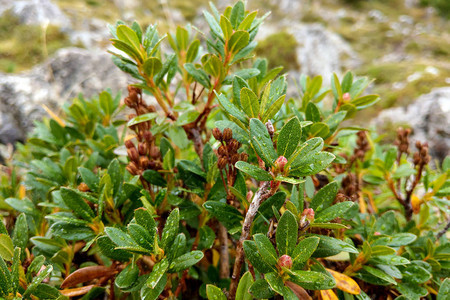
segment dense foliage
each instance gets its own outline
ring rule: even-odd
[[[155,25],[142,30],[136,22],[129,26],[121,22],[111,27],[113,45],[122,52],[113,54],[116,65],[136,79],[123,102],[106,91],[90,100],[79,97],[63,108],[64,116],[38,122],[35,131],[25,145],[19,145],[16,154],[3,169],[0,204],[4,219],[0,224],[0,298],[63,299],[69,297],[123,299],[197,299],[264,299],[282,296],[287,299],[413,299],[426,298],[449,299],[450,245],[446,234],[449,226],[450,159],[431,163],[426,142],[416,142],[416,149],[410,149],[409,129],[399,129],[396,145],[381,145],[381,137],[364,128],[346,127],[341,123],[378,101],[379,96],[363,94],[370,81],[347,73],[341,80],[334,74],[330,90],[322,86],[322,77],[302,77],[299,82],[299,98],[286,100],[286,79],[279,68],[269,69],[266,59],[253,59],[254,38],[264,18],[245,10],[243,2],[238,2],[220,15],[214,7],[204,14],[211,30],[209,36],[192,27],[177,27],[176,32],[160,38]],[[160,46],[165,38],[172,50]],[[121,121],[124,112],[128,114],[128,122]]]

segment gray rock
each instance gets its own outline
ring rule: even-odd
[[[59,8],[56,4],[49,0],[0,0],[0,15],[6,11],[10,11],[19,18],[22,23],[32,25],[41,25],[50,24],[59,26],[64,28],[66,27],[70,27],[70,22],[68,18]]]
[[[79,93],[83,93],[88,98],[94,96],[106,88],[111,88],[112,92],[125,91],[130,79],[111,62],[111,55],[103,52],[95,52],[77,48],[60,49],[47,63],[37,66],[27,73],[16,75],[0,74],[0,143],[10,143],[20,140],[24,140],[32,128],[34,121],[39,119],[46,115],[42,105],[46,105],[52,109],[56,109]]]
[[[417,140],[424,142],[428,142],[431,155],[440,160],[444,160],[445,156],[450,154],[450,87],[435,88],[428,94],[422,95],[413,103],[406,107],[400,107],[388,109],[381,112],[373,122],[378,128],[386,127],[386,124],[400,125],[409,124],[413,130],[412,142],[414,143]]]
[[[297,59],[301,67],[300,72],[311,76],[320,75],[324,76],[324,82],[328,83],[334,71],[339,75],[347,70],[357,68],[361,63],[356,53],[352,50],[351,46],[338,35],[328,30],[322,24],[294,24],[287,29],[296,39],[299,45],[297,48]]]

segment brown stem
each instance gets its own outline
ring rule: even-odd
[[[228,235],[227,230],[220,222],[218,225],[218,232],[220,244],[220,266],[219,277],[222,279],[229,278],[230,273],[228,243]]]
[[[242,231],[236,250],[236,257],[234,265],[233,272],[231,280],[230,289],[228,299],[231,300],[235,298],[235,296],[240,276],[242,266],[244,259],[243,242],[248,239],[250,231],[251,225],[255,217],[263,198],[262,196],[266,193],[270,185],[270,182],[264,182],[259,189],[253,198],[244,220]]]
[[[201,161],[203,158],[203,148],[204,146],[200,131],[196,128],[191,128],[190,131],[194,145],[195,150]]]
[[[438,234],[436,238],[438,241],[444,234],[448,233],[447,232],[450,228],[450,219],[447,223],[447,224]]]

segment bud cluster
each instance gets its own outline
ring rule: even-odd
[[[130,140],[126,140],[125,144],[130,161],[126,168],[133,175],[141,175],[144,171],[149,169],[158,170],[162,168],[160,149],[155,144],[155,138],[151,132],[151,121],[145,121],[129,127],[136,133],[137,145]],[[136,114],[131,114],[127,117],[130,120],[137,116],[157,111],[153,105],[146,105],[142,98],[142,90],[129,85],[128,90],[129,95],[124,99],[124,103],[130,108],[135,110]]]
[[[355,201],[359,198],[358,194],[360,190],[359,185],[356,174],[350,173],[342,179],[342,189],[340,190],[341,196],[339,197],[345,196],[349,198],[353,201]]]
[[[233,134],[231,128],[225,128],[222,133],[219,128],[214,128],[212,132],[215,139],[220,142],[220,146],[217,150],[216,154],[218,158],[217,165],[221,173],[221,176],[223,176],[223,169],[226,175],[226,182],[223,177],[224,184],[227,191],[227,202],[236,206],[240,204],[235,202],[235,196],[229,191],[228,186],[233,186],[235,182],[237,174],[237,170],[234,166],[236,162],[241,161],[248,161],[248,154],[244,153],[239,153],[238,150],[240,149],[241,145],[237,140],[233,138]]]
[[[356,144],[357,142],[357,148],[354,149],[354,155],[355,159],[358,159],[362,161],[364,158],[365,154],[370,148],[369,142],[367,138],[366,133],[365,131],[361,131],[357,132],[357,139]]]
[[[397,130],[397,138],[394,143],[397,147],[400,158],[402,153],[409,154],[409,149],[411,129],[407,128],[405,129],[401,127]]]
[[[417,166],[422,166],[422,167],[430,162],[431,158],[429,154],[428,145],[427,143],[422,143],[419,141],[417,141],[415,146],[418,150],[418,151],[414,153],[413,160],[414,164]]]

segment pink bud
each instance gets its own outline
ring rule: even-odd
[[[381,235],[380,232],[375,232],[374,235],[377,236]]]
[[[275,165],[278,169],[280,172],[284,172],[284,168],[288,161],[285,156],[280,156],[280,158],[279,156],[275,162]]]
[[[312,208],[308,208],[304,210],[302,214],[302,217],[305,217],[310,223],[314,221],[314,216],[315,214],[313,209]]]
[[[342,95],[342,99],[346,102],[351,100],[351,97],[349,93],[345,93]]]
[[[292,263],[292,258],[288,255],[282,255],[278,260],[278,266],[283,267],[287,267],[285,268],[291,269],[293,262]]]

